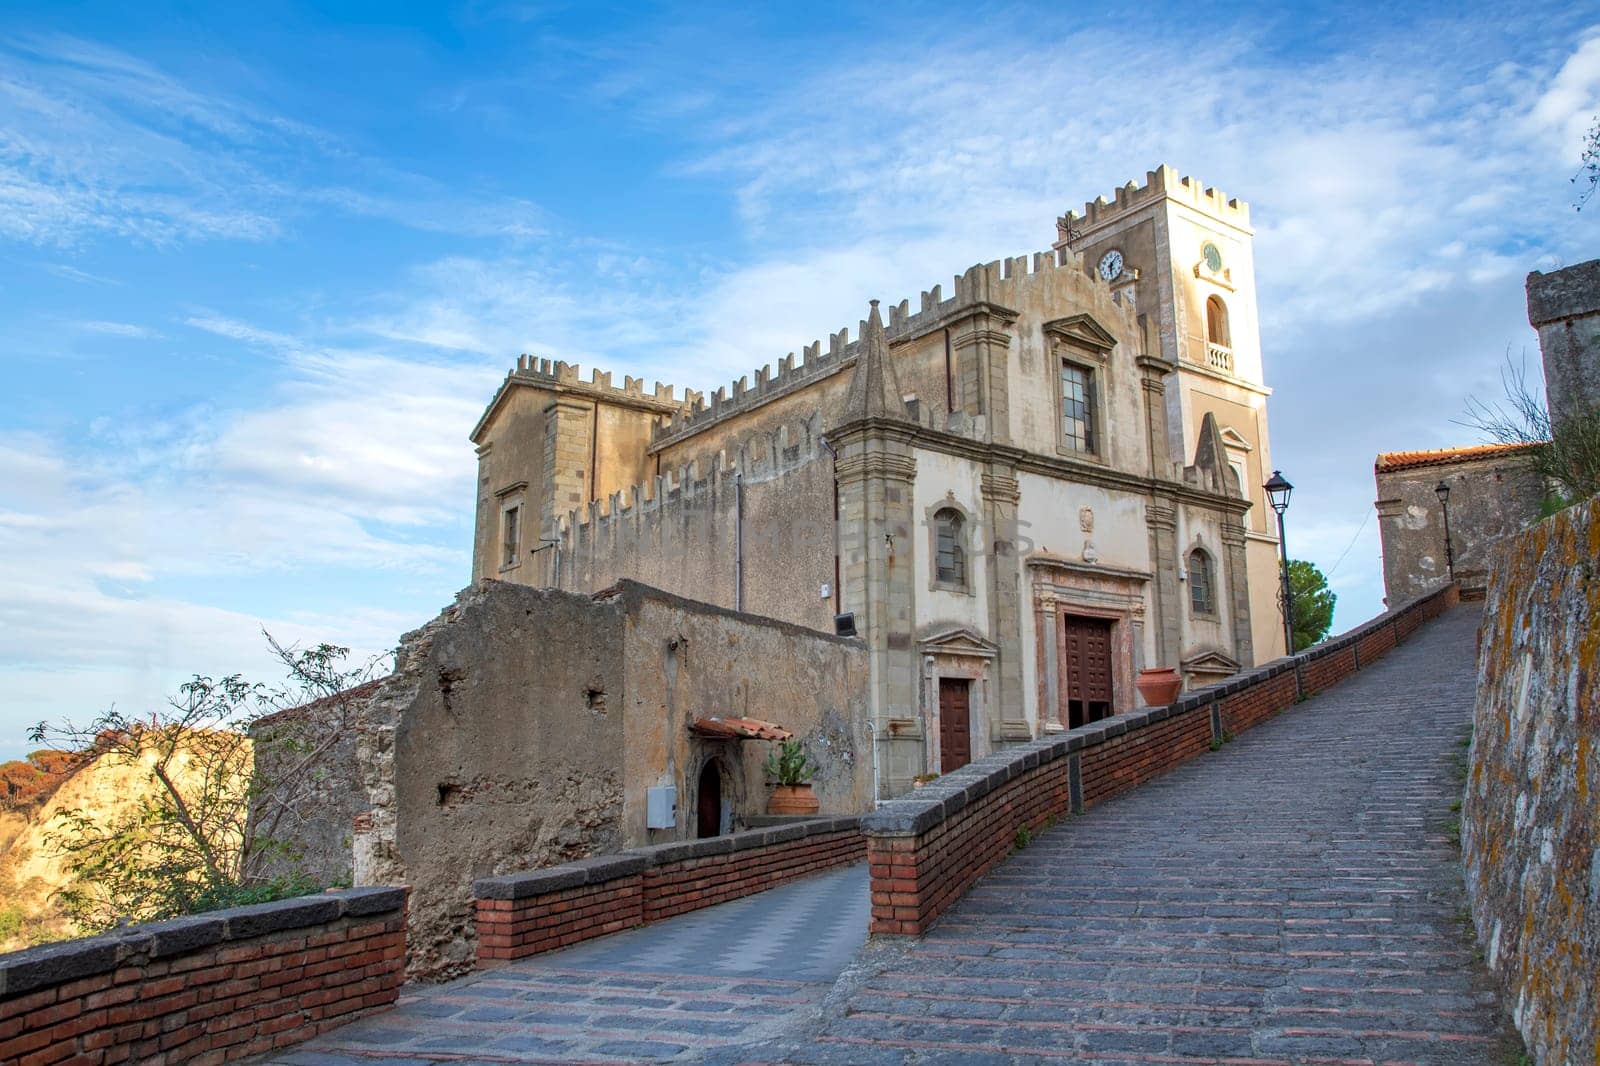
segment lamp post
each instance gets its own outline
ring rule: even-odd
[[[1284,528],[1284,514],[1288,506],[1293,487],[1278,470],[1274,470],[1272,477],[1263,487],[1267,494],[1271,506],[1277,516],[1281,561],[1281,582],[1280,599],[1283,612],[1286,654],[1293,655],[1293,598],[1289,575],[1289,565]]]
[[[1435,492],[1440,502],[1442,509],[1448,572],[1451,582],[1455,580],[1454,570],[1453,551],[1449,520],[1448,501],[1451,489],[1445,481],[1441,480],[1435,488]]]

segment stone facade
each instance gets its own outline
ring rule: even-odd
[[[1538,520],[1546,494],[1544,479],[1533,470],[1526,449],[1519,446],[1485,445],[1432,451],[1386,453],[1379,456],[1374,466],[1386,602],[1397,605],[1444,585],[1454,578],[1468,599],[1481,599],[1489,580],[1489,568],[1494,546],[1501,538],[1519,532]],[[1436,490],[1441,483],[1448,486],[1449,553],[1446,544],[1445,511]]]
[[[590,592],[631,577],[692,598],[832,632],[837,614],[851,614],[870,652],[870,716],[880,797],[905,792],[914,776],[1097,716],[1138,706],[1132,679],[1143,666],[1173,665],[1198,684],[1282,653],[1276,591],[1276,542],[1260,487],[1271,471],[1246,206],[1164,168],[1060,221],[1052,250],[967,269],[947,296],[940,286],[881,312],[875,304],[854,341],[845,329],[709,396],[593,372],[586,381],[567,363],[521,359],[473,431],[480,461],[473,577]],[[1100,687],[1092,700],[1080,672],[1086,662]]]
[[[1591,498],[1500,544],[1480,632],[1478,690],[1468,783],[1462,811],[1462,846],[1473,919],[1505,1001],[1538,1064],[1600,1062],[1600,561],[1600,498]]]
[[[1585,412],[1600,412],[1600,258],[1549,273],[1533,272],[1526,277],[1526,289],[1529,320],[1539,334],[1549,410],[1553,425]]]
[[[326,764],[332,791],[347,792],[362,809],[351,818],[348,803],[330,805],[306,838],[347,842],[347,854],[327,843],[314,856],[353,871],[356,884],[406,884],[411,888],[407,967],[413,977],[442,977],[469,968],[475,960],[472,881],[698,835],[701,808],[718,810],[713,835],[740,829],[765,811],[769,786],[761,767],[770,743],[699,737],[689,727],[703,717],[748,717],[779,723],[794,733],[820,770],[813,782],[823,813],[853,815],[871,807],[870,745],[865,733],[867,658],[859,642],[681,599],[629,581],[596,596],[486,581],[468,588],[436,620],[403,638],[395,671],[349,702],[350,740]],[[666,828],[647,829],[648,790],[660,786],[676,789],[675,820]],[[699,791],[708,780],[718,786],[715,798]]]

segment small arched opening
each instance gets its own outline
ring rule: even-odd
[[[722,814],[723,798],[722,775],[717,759],[710,759],[704,765],[699,775],[697,793],[697,838],[715,837],[721,834],[723,821]]]
[[[1219,347],[1232,349],[1227,307],[1219,296],[1213,295],[1206,300],[1206,321],[1208,342]]]

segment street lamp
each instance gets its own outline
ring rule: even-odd
[[[1448,504],[1451,487],[1442,479],[1434,490],[1440,502],[1443,516],[1448,571],[1451,582],[1455,580],[1452,542],[1450,530]]]
[[[1293,601],[1289,573],[1289,565],[1284,528],[1284,514],[1288,506],[1293,487],[1278,470],[1274,470],[1272,477],[1263,487],[1266,492],[1271,506],[1277,517],[1281,558],[1281,583],[1280,598],[1283,614],[1286,645],[1286,654],[1293,655]]]

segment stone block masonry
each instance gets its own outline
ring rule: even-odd
[[[760,892],[819,871],[861,860],[866,850],[857,817],[813,819],[688,842],[665,844],[528,872],[475,881],[477,940],[480,965],[523,958]]]
[[[1600,498],[1590,498],[1499,544],[1482,622],[1472,749],[1461,821],[1466,884],[1474,924],[1502,996],[1537,1063],[1600,1063]]]
[[[53,1063],[179,1062],[220,1063],[288,1046],[395,1002],[404,975],[405,889],[376,887],[322,894],[130,927],[116,933],[43,946],[0,957],[0,1062],[37,1066]]]
[[[909,797],[889,801],[864,818],[872,896],[872,933],[918,935],[1013,851],[1020,835],[1038,832],[1058,817],[1094,806],[1182,764],[1316,692],[1356,673],[1427,621],[1459,603],[1459,589],[1452,584],[1372,620],[1342,636],[1186,696],[1171,705],[1124,714],[989,756],[942,778]]]

